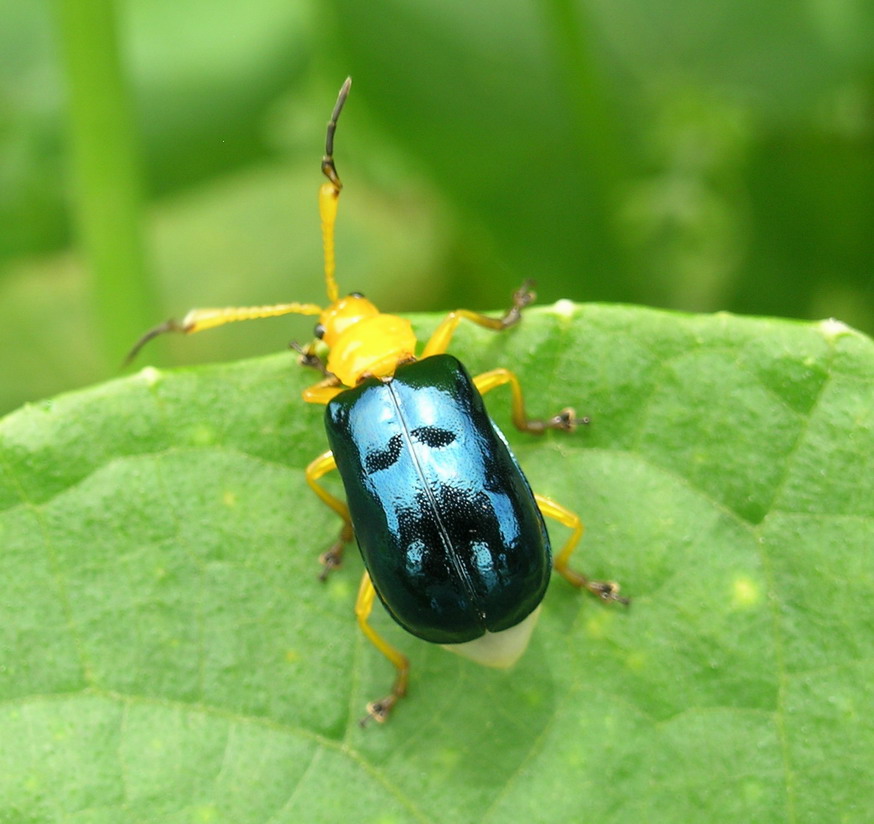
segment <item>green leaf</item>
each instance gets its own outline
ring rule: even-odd
[[[691,317],[632,308],[562,304],[529,312],[522,327],[503,335],[462,327],[454,347],[474,373],[505,364],[519,371],[534,415],[572,403],[594,421],[585,431],[534,438],[510,431],[506,398],[498,390],[487,399],[536,489],[581,512],[589,528],[575,564],[593,576],[617,578],[634,601],[628,611],[604,605],[555,580],[528,653],[512,672],[488,671],[403,634],[381,611],[375,625],[412,658],[412,690],[385,727],[359,728],[364,703],[387,689],[392,669],[356,630],[352,608],[362,565],[355,556],[323,586],[315,557],[336,537],[337,520],[307,489],[302,468],[325,447],[318,408],[301,403],[298,392],[313,379],[288,355],[167,373],[151,370],[20,410],[0,424],[0,821],[55,822],[487,822],[864,822],[874,805],[869,773],[874,751],[868,684],[874,679],[871,540],[874,515],[874,344],[836,322],[809,324],[721,316]]]

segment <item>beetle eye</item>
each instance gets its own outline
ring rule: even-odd
[[[357,292],[353,292],[348,296],[350,297],[358,299],[364,298],[364,294],[360,292],[356,291]]]
[[[318,322],[314,327],[313,333],[316,338],[321,339],[324,337],[326,330],[324,324]]]

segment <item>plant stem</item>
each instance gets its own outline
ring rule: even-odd
[[[584,159],[590,190],[588,194],[598,205],[591,210],[593,220],[601,219],[597,229],[606,253],[605,264],[618,271],[622,271],[624,254],[613,216],[621,187],[631,171],[627,152],[623,151],[615,110],[607,98],[607,91],[596,61],[589,26],[575,0],[543,0],[542,6],[555,57],[556,65],[562,79],[579,151]]]
[[[91,273],[93,298],[102,347],[109,366],[115,367],[136,336],[158,316],[147,274],[142,229],[142,180],[136,143],[132,101],[121,62],[114,0],[55,0],[56,15],[67,82],[70,153],[74,191],[74,207],[80,242]]]

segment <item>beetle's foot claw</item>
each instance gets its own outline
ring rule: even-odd
[[[616,602],[625,605],[629,605],[631,600],[626,597],[619,595],[620,586],[617,582],[609,581],[587,581],[585,585],[588,590],[606,602]]]
[[[519,288],[513,293],[513,307],[519,311],[533,302],[536,298],[536,294],[533,289],[534,285],[533,279],[526,279]]]
[[[574,431],[579,425],[588,425],[592,420],[587,416],[577,417],[575,410],[570,407],[566,407],[555,416],[548,421],[548,428],[557,429],[563,431]]]
[[[319,560],[323,568],[318,578],[324,582],[333,571],[342,566],[343,546],[335,545],[319,556]]]
[[[505,314],[501,320],[501,327],[505,329],[518,323],[521,319],[522,310],[536,299],[536,294],[532,288],[534,284],[533,280],[527,279],[513,294],[511,307]]]
[[[393,707],[397,701],[399,696],[393,693],[380,700],[370,702],[366,705],[367,715],[359,721],[359,725],[363,727],[372,720],[380,724],[385,723]]]
[[[522,430],[536,434],[541,434],[548,430],[555,430],[571,432],[581,425],[587,425],[592,421],[588,416],[577,417],[575,410],[571,407],[567,407],[554,416],[546,419],[539,419],[527,420],[516,425]]]

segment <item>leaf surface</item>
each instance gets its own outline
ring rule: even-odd
[[[0,821],[59,822],[485,822],[579,821],[863,822],[874,805],[868,774],[874,751],[868,684],[874,677],[871,538],[874,515],[874,344],[839,324],[669,314],[636,308],[562,303],[530,311],[521,327],[503,335],[462,327],[453,348],[474,373],[506,364],[520,374],[532,415],[552,413],[570,403],[593,419],[585,430],[536,438],[513,432],[501,389],[486,399],[535,488],[581,513],[588,528],[575,565],[593,576],[617,578],[635,602],[625,612],[579,595],[558,578],[550,588],[530,650],[512,672],[489,671],[405,635],[381,612],[374,624],[412,658],[411,693],[385,727],[359,728],[364,702],[385,692],[391,667],[358,633],[351,610],[362,565],[354,556],[322,586],[315,557],[335,538],[338,523],[307,489],[302,469],[325,448],[320,411],[298,399],[314,375],[296,368],[292,354],[166,373],[154,369],[19,410],[0,424]],[[436,317],[421,317],[420,329],[434,328]],[[557,545],[567,534],[550,526]]]

